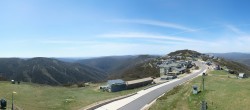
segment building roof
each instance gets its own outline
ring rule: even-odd
[[[121,79],[117,79],[115,80],[108,80],[108,82],[106,83],[111,84],[122,84],[126,82]]]
[[[180,68],[174,68],[174,72],[175,71],[179,72],[185,70],[187,68],[182,67]]]
[[[166,68],[178,66],[178,63],[172,63],[168,64],[162,64],[158,66],[160,67]]]
[[[139,83],[153,80],[153,78],[150,77],[146,78],[140,79],[128,81],[127,82],[128,86],[130,84],[135,84]]]

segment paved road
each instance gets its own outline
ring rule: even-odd
[[[128,103],[123,106],[118,108],[118,110],[139,110],[141,109],[146,105],[150,103],[154,100],[156,99],[167,91],[171,90],[172,89],[180,84],[181,84],[195,77],[205,71],[208,68],[205,65],[200,62],[196,62],[197,66],[199,66],[201,70],[197,72],[187,76],[168,84],[165,84],[165,85],[150,91],[150,92],[147,93],[142,95],[141,96],[136,98],[137,99],[132,100]],[[112,105],[115,106],[120,106],[118,105]]]
[[[119,109],[120,110],[139,110],[154,100],[167,91],[168,91],[177,86],[180,84],[181,84],[195,77],[199,74],[203,72],[206,68],[206,66],[200,63],[196,63],[200,66],[201,70],[196,73],[193,74],[187,77],[185,77],[175,82],[169,84],[157,89],[152,91],[147,94],[146,94],[141,97],[140,97],[126,105]]]

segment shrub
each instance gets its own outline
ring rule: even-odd
[[[79,87],[85,87],[85,83],[81,82],[83,83],[79,83],[78,82],[77,87],[81,88]]]
[[[198,70],[200,68],[197,66],[195,66],[195,69]]]

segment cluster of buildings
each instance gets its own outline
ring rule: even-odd
[[[191,68],[195,65],[191,60],[187,61],[183,60],[167,59],[168,60],[160,60],[162,61],[158,62],[158,66],[160,70],[160,73],[161,79],[172,79],[178,77],[176,76],[184,73],[190,68]]]
[[[178,77],[176,76],[187,72],[188,69],[192,68],[195,64],[193,63],[194,57],[186,58],[185,59],[187,60],[181,60],[182,58],[182,56],[169,56],[165,59],[156,59],[154,65],[158,67],[160,71],[159,73],[160,75],[160,80],[165,80],[174,79]],[[154,83],[153,78],[149,77],[148,78],[144,78],[130,81],[125,81],[121,79],[112,80],[108,80],[107,83],[107,85],[99,87],[102,91],[115,92],[130,89],[132,89],[148,85]]]

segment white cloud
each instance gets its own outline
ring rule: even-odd
[[[203,41],[192,39],[180,37],[172,36],[156,35],[156,34],[140,33],[114,33],[110,34],[105,34],[99,35],[100,37],[111,38],[128,38],[133,39],[137,38],[144,39],[150,39],[161,40],[165,40],[179,42],[194,43],[203,43]]]
[[[172,44],[176,45],[185,44],[183,42],[173,41],[157,40],[146,40],[144,41],[155,43],[160,45],[165,44]]]
[[[94,41],[88,41],[74,40],[43,40],[39,41],[40,43],[51,44],[95,44],[100,42]]]
[[[230,25],[226,25],[226,29],[227,28],[233,32],[237,34],[243,35],[241,34],[246,34],[246,33],[242,31],[238,28],[236,26]]]
[[[155,26],[170,28],[181,30],[186,31],[195,31],[197,30],[189,27],[188,27],[178,24],[167,22],[152,20],[136,19],[128,20],[124,20],[120,19],[122,20],[114,20],[115,22],[119,22],[130,23],[141,24]]]
[[[238,41],[239,40],[250,43],[250,35],[248,36],[244,36],[238,37]]]
[[[0,47],[1,50],[15,50],[17,51],[6,52],[0,55],[1,56],[15,56],[18,52],[20,57],[34,57],[38,56],[51,57],[92,57],[99,56],[122,55],[150,54],[166,54],[169,52],[181,49],[190,49],[205,53],[210,52],[250,52],[250,34],[241,30],[241,29],[231,25],[225,29],[230,29],[230,32],[225,32],[219,35],[211,37],[211,39],[204,41],[192,38],[183,37],[177,36],[173,36],[163,35],[152,33],[138,33],[134,32],[118,33],[111,33],[98,35],[95,40],[73,39],[64,38],[58,39],[54,38],[46,39],[31,39],[27,40],[23,39],[17,39],[9,41],[0,41],[8,45],[4,47]],[[137,40],[133,43],[126,41],[132,41]],[[237,34],[231,34],[235,32]],[[105,41],[102,40],[105,38]]]

